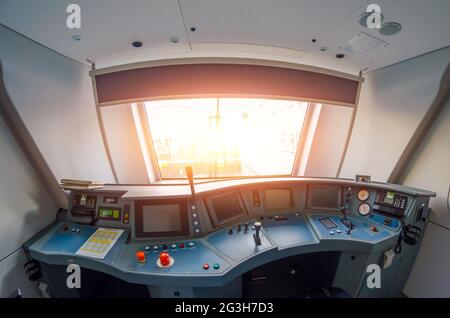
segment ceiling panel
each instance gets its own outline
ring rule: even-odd
[[[81,6],[82,22],[81,30],[77,31],[66,28],[66,7],[73,0],[0,0],[0,23],[5,25],[63,54],[83,62],[88,58],[96,63],[99,68],[129,63],[169,58],[198,57],[250,57],[271,59],[317,66],[355,74],[364,69],[368,71],[404,60],[450,45],[450,0],[377,0],[385,17],[385,21],[397,21],[404,27],[399,34],[387,37],[361,26],[357,23],[361,14],[365,12],[367,4],[374,2],[366,0],[179,0],[77,0]],[[377,37],[389,45],[380,46],[364,55],[347,52],[344,48],[350,39],[361,32]],[[136,40],[144,41],[144,47],[137,49],[132,47],[131,42]],[[334,57],[340,51],[347,55],[340,61]],[[81,34],[81,41],[77,42],[72,39],[73,34]],[[173,37],[179,38],[179,43],[174,44],[168,40]],[[190,27],[197,27],[195,32],[189,31]],[[327,51],[321,51],[320,47],[326,47]],[[317,39],[316,43],[311,42],[313,38]]]
[[[332,32],[318,42],[310,53],[311,56],[321,56],[332,59],[338,51],[346,54],[346,58],[338,63],[362,69],[373,70],[418,56],[450,45],[450,20],[448,16],[450,12],[450,0],[377,0],[376,3],[380,5],[381,11],[384,16],[384,22],[394,21],[402,24],[402,31],[392,36],[383,36],[376,30],[362,27],[358,21],[365,8],[359,10]],[[370,35],[389,44],[385,46],[381,45],[366,54],[359,55],[348,52],[344,49],[350,39],[361,32]],[[318,49],[323,46],[329,47],[325,54]]]
[[[306,50],[310,47],[312,38],[319,38],[331,31],[362,5],[367,0],[284,0],[280,1],[268,0],[180,0],[187,28],[196,27],[196,32],[188,32],[191,43],[200,42],[241,43],[272,46],[291,49]]]
[[[69,0],[41,0],[37,1],[21,0],[0,0],[0,22],[12,29],[65,55],[83,62],[87,58],[96,62],[114,61],[118,64],[122,60],[136,57],[187,51],[189,47],[179,5],[177,0],[132,0],[128,1],[116,0],[81,0],[75,1]],[[81,8],[81,30],[66,28],[66,6],[71,3],[78,3]],[[132,41],[141,40],[145,45],[138,49],[131,46]],[[73,34],[81,34],[81,41],[77,42],[72,39]],[[179,43],[173,44],[168,40],[173,37],[179,38]]]

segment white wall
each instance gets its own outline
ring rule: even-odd
[[[145,164],[140,145],[135,123],[133,118],[132,109],[130,104],[124,104],[105,107],[101,109],[105,129],[105,133],[112,159],[119,183],[126,184],[147,184],[149,181]]]
[[[103,180],[107,182],[114,182],[104,148],[98,123],[89,71],[88,67],[56,53],[0,25],[0,60],[3,66],[5,86],[14,105],[48,164],[57,178],[71,178]]]
[[[12,102],[46,161],[57,178],[77,178],[96,179],[114,182],[106,157],[97,120],[92,87],[86,66],[62,56],[0,25],[0,63],[2,64],[4,84]],[[39,296],[34,285],[28,282],[22,268],[25,258],[21,248],[22,244],[54,220],[57,208],[27,160],[3,119],[0,116],[0,297],[9,297],[15,288],[20,288],[25,296]]]
[[[433,210],[429,220],[437,224],[430,223],[425,233],[423,242],[408,281],[404,290],[405,294],[410,297],[450,297],[450,251],[448,247],[450,240],[450,212],[447,207],[448,194],[450,179],[450,100],[435,123],[432,129],[424,140],[417,154],[410,164],[404,184],[425,188],[437,192],[437,197],[430,200],[430,206]]]
[[[25,295],[33,296],[36,292],[34,288],[30,289],[30,285],[21,266],[25,263],[25,258],[21,249],[22,244],[54,220],[57,209],[51,198],[36,175],[1,116],[0,117],[0,244],[0,297],[9,297],[15,288],[20,288]]]
[[[366,174],[371,175],[373,180],[386,182],[397,161],[421,120],[431,104],[438,90],[441,77],[450,60],[450,46],[443,49],[385,68],[372,72],[365,76],[365,81],[362,88],[358,110],[352,135],[341,173],[340,177],[352,178],[357,174]]]
[[[352,108],[339,106],[327,105],[323,105],[320,114],[314,135],[313,141],[309,155],[305,171],[305,176],[320,177],[336,177],[337,170],[339,165],[350,125],[352,114]]]

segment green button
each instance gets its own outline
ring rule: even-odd
[[[216,270],[220,268],[220,265],[217,263],[216,262],[213,266],[215,270],[216,268]]]

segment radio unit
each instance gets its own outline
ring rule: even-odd
[[[402,217],[407,203],[407,196],[399,194],[395,192],[380,190],[376,192],[375,202],[373,206],[373,210],[378,211],[385,214],[392,215],[398,217]]]
[[[97,200],[97,196],[93,195],[81,194],[75,194],[73,197],[72,204],[71,213],[73,216],[88,217],[94,217],[95,215]]]

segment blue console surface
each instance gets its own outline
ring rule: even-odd
[[[230,264],[207,247],[199,240],[198,240],[174,244],[178,247],[166,249],[167,251],[173,259],[174,261],[172,266],[165,268],[158,267],[157,263],[161,250],[154,250],[146,251],[146,263],[139,263],[133,255],[127,259],[132,260],[127,268],[131,271],[141,273],[153,273],[171,275],[208,275],[221,274],[230,268]],[[145,246],[140,246],[136,246],[130,247],[132,251],[136,252],[145,250]],[[179,248],[180,244],[183,244],[184,248]]]
[[[294,246],[299,246],[309,244],[318,243],[318,242],[313,233],[312,228],[308,224],[302,215],[298,214],[291,216],[285,220],[281,220],[273,219],[264,221],[264,227],[266,232],[278,247],[278,249],[282,249]]]
[[[237,231],[235,227],[217,231],[219,232],[214,233],[206,238],[207,242],[235,261],[240,262],[246,259],[272,249],[276,248],[268,239],[263,229],[260,233],[261,245],[257,246],[253,237],[254,231],[250,230],[246,231],[243,230]]]
[[[396,235],[396,233],[390,231],[376,224],[353,217],[348,217],[354,227],[348,234],[349,228],[344,224],[342,216],[318,214],[309,214],[308,216],[315,229],[318,231],[319,238],[322,240],[349,240],[362,242],[370,244],[374,244]]]
[[[71,254],[75,254],[78,250],[85,242],[97,229],[96,227],[91,227],[83,225],[76,225],[68,226],[65,230],[63,224],[60,224],[54,233],[47,242],[43,245],[42,250],[46,252],[52,253],[52,252],[60,254],[62,253]]]
[[[76,253],[79,249],[96,231],[99,227],[93,226],[76,224],[60,223],[42,239],[48,238],[46,241],[41,242],[41,246],[39,249],[46,254],[56,256],[63,255],[80,258],[91,259],[90,257],[78,255]],[[121,247],[125,244],[129,231],[125,230],[118,239],[116,243],[108,253],[104,259],[95,259],[95,261],[112,265],[118,257],[121,251]]]
[[[66,264],[70,261],[74,261],[80,265],[96,270],[105,272],[131,282],[150,285],[222,286],[256,266],[285,257],[293,253],[297,254],[335,250],[356,250],[370,254],[374,248],[381,249],[389,248],[396,239],[398,232],[388,227],[360,217],[349,217],[355,228],[347,235],[348,228],[343,224],[341,215],[328,213],[302,214],[295,213],[279,218],[267,218],[261,222],[262,226],[260,233],[261,244],[257,245],[254,238],[255,229],[241,225],[221,229],[205,237],[192,239],[187,238],[176,242],[127,242],[128,230],[123,233],[104,259],[96,259],[75,254],[78,250],[99,227],[94,226],[65,223],[58,223],[44,235],[30,246],[32,258],[52,264]],[[171,266],[161,267],[157,262],[161,252],[168,252],[172,260]],[[144,253],[145,261],[138,261],[137,252]],[[180,281],[183,276],[188,279]]]

